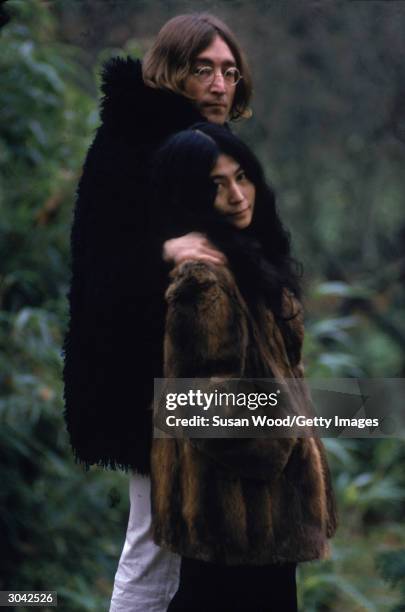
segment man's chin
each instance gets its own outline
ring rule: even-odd
[[[201,112],[207,121],[218,124],[224,124],[228,117],[226,109],[218,108],[206,108]]]

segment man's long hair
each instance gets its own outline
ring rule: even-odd
[[[227,128],[208,123],[201,123],[170,137],[157,153],[153,179],[154,198],[153,214],[155,218],[154,228],[159,234],[158,240],[162,241],[194,231],[204,233],[227,257],[239,288],[253,312],[259,295],[263,296],[276,317],[282,318],[282,289],[287,288],[300,298],[300,266],[291,256],[289,234],[283,225],[277,211],[274,192],[266,182],[262,168],[256,157],[246,145]],[[221,152],[236,160],[255,187],[256,192],[253,218],[250,226],[242,230],[234,227],[213,208],[218,185],[209,177]]]
[[[216,17],[208,13],[193,13],[177,16],[166,22],[159,32],[153,45],[143,58],[143,77],[146,84],[151,87],[168,89],[185,96],[184,83],[198,54],[209,46],[218,35],[229,47],[235,59],[236,65],[243,77],[236,86],[235,94],[230,114],[230,119],[237,119],[243,117],[250,117],[251,113],[249,103],[252,93],[252,81],[249,67],[241,47],[232,31],[226,24]]]

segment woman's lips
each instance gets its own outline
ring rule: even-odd
[[[248,211],[250,207],[248,207],[244,209],[235,213],[228,213],[228,216],[238,216]]]

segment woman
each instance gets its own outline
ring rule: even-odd
[[[298,379],[302,377],[301,351],[303,336],[302,314],[299,302],[299,278],[291,256],[288,236],[278,216],[272,191],[266,184],[258,161],[246,146],[226,129],[219,126],[201,124],[170,138],[158,155],[156,177],[156,199],[163,240],[193,230],[204,233],[227,257],[228,266],[188,261],[174,267],[166,294],[167,308],[164,347],[164,374],[166,378],[209,378],[213,377]],[[170,437],[154,439],[152,451],[152,509],[153,531],[156,544],[182,556],[179,590],[169,606],[168,611],[291,612],[297,609],[295,575],[296,562],[324,558],[328,553],[328,540],[336,530],[336,515],[329,471],[322,443],[317,438],[247,439],[178,439]]]

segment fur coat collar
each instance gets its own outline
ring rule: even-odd
[[[103,66],[101,87],[102,97],[100,103],[100,115],[103,123],[117,129],[123,128],[136,131],[137,137],[147,136],[150,140],[163,140],[171,134],[189,127],[194,123],[205,120],[195,108],[189,99],[168,90],[154,89],[145,85],[142,76],[142,65],[140,60],[128,57],[124,59],[119,57],[112,58]]]

